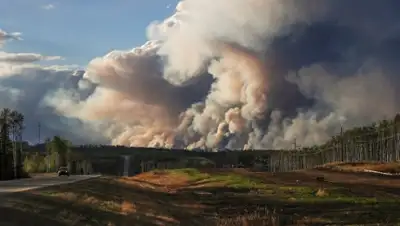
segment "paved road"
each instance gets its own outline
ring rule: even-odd
[[[38,175],[28,179],[15,180],[5,181],[0,181],[0,195],[9,193],[25,191],[43,187],[51,186],[56,185],[72,183],[100,176],[98,175],[72,175],[69,177],[64,177],[66,176],[59,177],[53,174],[54,175]]]

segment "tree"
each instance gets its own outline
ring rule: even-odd
[[[41,173],[46,171],[46,168],[45,157],[43,156],[38,152],[26,156],[24,162],[24,169],[29,173]]]
[[[58,166],[66,166],[68,161],[68,156],[70,151],[70,147],[71,145],[69,141],[58,136],[54,136],[52,140],[49,141],[46,145],[46,149],[49,154],[50,152],[50,154],[54,152],[58,154]]]
[[[394,124],[396,128],[399,128],[400,126],[400,114],[396,114],[395,118],[394,119]]]
[[[20,113],[12,110],[8,108],[3,108],[0,113],[0,160],[1,168],[0,179],[5,179],[6,175],[10,170],[11,163],[6,160],[10,159],[7,157],[11,150],[13,151],[13,158],[14,177],[18,177],[22,174],[20,170],[22,166],[21,162],[22,144],[22,136],[24,116]],[[19,145],[19,151],[17,146],[17,142]],[[7,175],[8,178],[11,175]]]
[[[46,138],[45,141],[45,147],[47,156],[46,160],[47,158],[47,172],[50,172],[51,168],[50,166],[51,156],[56,153],[52,151],[52,145],[51,140],[50,138]]]
[[[18,164],[17,161],[17,122],[17,117],[19,113],[16,111],[11,111],[10,116],[10,123],[12,142],[13,159],[14,177],[15,178],[19,177],[18,176],[17,169]]]
[[[13,117],[13,125],[15,129],[15,144],[18,143],[20,147],[15,147],[15,157],[16,175],[17,178],[21,177],[22,161],[22,152],[23,146],[22,135],[24,128],[24,115],[18,112],[14,112]]]
[[[0,162],[1,166],[0,173],[0,179],[6,179],[8,171],[8,164],[7,160],[8,158],[7,156],[10,149],[11,142],[10,139],[10,131],[12,123],[11,112],[12,112],[9,108],[5,108],[1,110],[0,115],[0,146],[1,151],[0,155],[1,159]]]

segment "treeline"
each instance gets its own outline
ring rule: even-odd
[[[117,151],[119,156],[122,153],[135,153],[135,159],[140,160],[147,161],[171,157],[179,158],[183,156],[192,157],[203,157],[213,160],[218,166],[234,163],[241,163],[246,167],[256,164],[265,164],[273,154],[284,150],[252,150],[244,152],[239,152],[226,150],[222,152],[191,152],[186,150],[178,149],[144,148],[139,147],[135,148],[122,146],[102,145],[83,145],[73,147],[69,141],[58,136],[46,140],[45,145],[45,151],[42,150],[23,152],[22,134],[24,127],[23,123],[24,119],[23,115],[15,111],[8,109],[1,109],[0,114],[0,179],[8,179],[21,177],[27,174],[23,172],[53,172],[57,170],[59,166],[66,166],[74,154],[83,154],[87,151],[89,157],[91,152],[97,153],[104,150],[108,155]],[[287,150],[284,152],[301,153],[316,153],[334,148],[346,151],[356,148],[353,144],[363,144],[362,148],[367,149],[366,153],[375,152],[376,155],[381,155],[380,150],[376,144],[370,141],[380,141],[379,145],[388,146],[391,141],[390,147],[398,147],[396,139],[387,139],[387,137],[396,136],[400,133],[400,114],[397,114],[393,119],[385,120],[366,126],[358,127],[343,131],[324,144],[317,146],[300,148],[296,150]],[[339,153],[334,155],[346,157],[346,154],[337,152]],[[354,146],[349,146],[349,142]],[[342,149],[339,145],[343,145]]]
[[[57,156],[53,155],[44,155],[38,152],[32,154],[28,154],[25,156],[23,164],[24,164],[24,169],[29,173],[42,173],[50,171],[55,171],[56,169],[55,163]]]
[[[400,133],[400,114],[396,114],[394,118],[387,120],[387,119],[364,126],[352,128],[344,131],[343,130],[323,145],[316,145],[312,147],[305,147],[299,149],[302,151],[318,151],[322,150],[327,149],[339,143],[346,143],[350,141],[357,143],[365,143],[372,140],[376,140],[399,133]]]
[[[28,177],[28,172],[40,172],[55,171],[60,165],[65,166],[67,163],[71,145],[70,142],[60,137],[56,136],[46,141],[46,154],[44,155],[38,151],[33,153],[24,151],[27,149],[27,143],[22,141],[22,136],[24,129],[24,115],[17,111],[8,108],[0,109],[0,180],[6,180],[10,179]]]
[[[212,153],[204,152],[198,155],[211,159],[217,163],[221,163],[226,164],[230,163],[243,165],[245,167],[251,167],[255,165],[260,165],[269,166],[271,162],[275,163],[280,167],[279,171],[288,171],[312,167],[334,161],[392,161],[395,159],[399,160],[400,156],[400,114],[396,114],[392,119],[387,119],[367,125],[353,128],[341,131],[324,144],[310,147],[303,147],[290,150],[260,150],[232,151],[226,150],[223,152]]]
[[[24,160],[23,164],[24,166],[24,170],[29,173],[55,172],[61,166],[66,166],[71,158],[71,144],[69,141],[58,136],[55,136],[51,139],[46,139],[45,146],[46,152],[44,153],[38,151],[29,153],[26,154]]]

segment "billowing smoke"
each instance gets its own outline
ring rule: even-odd
[[[218,0],[184,0],[179,3],[175,14],[164,21],[151,24],[148,29],[148,43],[128,51],[115,51],[93,60],[72,87],[58,87],[45,95],[43,102],[61,115],[70,119],[78,119],[94,134],[108,138],[115,145],[188,148],[221,148],[226,147],[236,149],[263,148],[291,148],[294,142],[302,146],[306,146],[323,143],[340,130],[340,126],[347,128],[390,117],[400,110],[400,80],[396,72],[400,67],[400,56],[399,51],[400,37],[399,2],[395,0],[356,0],[352,1],[336,0]]]

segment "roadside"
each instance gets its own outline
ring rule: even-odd
[[[57,176],[57,173],[30,173],[29,176],[32,177],[50,177]]]
[[[178,170],[155,171],[132,177],[101,177],[75,183],[60,185],[4,196],[0,205],[0,212],[6,214],[2,221],[18,225],[124,225],[239,225],[261,225],[267,222],[270,225],[323,225],[327,224],[346,225],[350,224],[367,225],[374,225],[378,224],[393,225],[400,222],[399,197],[400,180],[391,180],[381,178],[315,170],[276,174],[252,172],[243,169],[229,170],[209,170],[182,169]],[[315,178],[324,175],[326,182],[318,182]]]
[[[57,174],[42,174],[40,175],[34,175],[30,178],[4,181],[0,181],[0,195],[14,192],[18,192],[31,190],[49,186],[72,183],[97,177],[100,175],[72,175],[69,177],[61,176],[63,177],[58,177]]]

